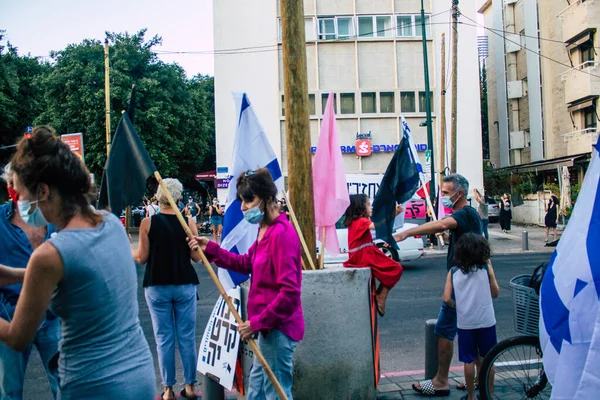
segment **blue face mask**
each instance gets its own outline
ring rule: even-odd
[[[452,201],[451,199],[454,195],[454,194],[450,196],[442,196],[441,199],[443,205],[448,208],[453,208],[456,201]]]
[[[38,227],[44,227],[48,225],[48,222],[45,218],[39,206],[30,214],[32,204],[36,204],[40,202],[38,200],[31,202],[28,200],[19,200],[17,203],[20,215],[24,222],[31,226]]]
[[[260,206],[261,202],[258,205],[248,210],[244,211],[243,210],[244,217],[246,221],[252,224],[257,224],[261,222],[264,218],[264,211],[260,211]]]

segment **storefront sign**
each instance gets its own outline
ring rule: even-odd
[[[379,188],[383,175],[379,174],[346,174],[346,180],[348,188],[349,194],[366,194],[372,201],[374,198],[376,193]]]
[[[384,153],[395,152],[399,145],[397,144],[371,144],[371,153]],[[341,151],[343,154],[350,153],[354,153],[358,154],[357,145],[349,146],[340,146]],[[427,144],[414,144],[418,152],[423,152],[428,149]],[[315,154],[317,147],[312,145],[311,149],[311,153]]]
[[[73,133],[69,134],[65,134],[61,135],[61,140],[67,144],[73,153],[75,153],[80,159],[83,163],[84,159],[83,140],[82,133]]]
[[[214,180],[214,187],[217,189],[226,189],[229,187],[230,179],[228,178],[223,179],[219,178],[218,178]]]
[[[371,144],[370,140],[362,139],[361,140],[357,140],[356,145],[356,154],[359,156],[370,156],[372,153]]]
[[[228,390],[232,389],[237,360],[238,350],[240,342],[240,338],[237,330],[238,325],[233,315],[222,297],[219,297],[211,315],[202,337],[198,358],[197,370],[202,373],[209,376]],[[240,289],[241,288],[237,287],[228,291],[228,295],[235,307],[237,312],[241,314]]]

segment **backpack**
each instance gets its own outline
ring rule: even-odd
[[[543,277],[548,266],[548,263],[542,263],[534,269],[530,282],[529,287],[534,289],[537,295],[539,296],[540,289],[543,278]]]

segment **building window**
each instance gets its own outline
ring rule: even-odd
[[[590,64],[590,66],[594,64],[595,56],[595,51],[592,40],[590,40],[579,47],[580,56],[581,60],[581,64],[584,64],[584,67],[588,65],[585,64]]]
[[[315,94],[310,94],[308,95],[309,99],[309,112],[311,116],[317,115],[316,114]]]
[[[374,92],[365,92],[361,94],[362,104],[362,113],[375,113],[376,111],[376,93]]]
[[[355,94],[353,93],[341,93],[340,96],[340,108],[341,114],[355,114]]]
[[[336,39],[336,33],[335,18],[319,18],[318,23],[318,34],[320,40],[327,40]]]
[[[338,38],[342,39],[346,39],[354,36],[355,34],[354,25],[354,21],[352,17],[336,17],[337,27],[337,32]]]
[[[358,19],[358,32],[360,37],[373,37],[374,30],[373,27],[373,17],[371,16],[359,16]]]
[[[305,19],[304,17],[305,31],[305,37],[306,41],[312,41],[316,40],[315,31],[314,18],[312,17],[306,17]],[[282,40],[282,29],[281,20],[279,17],[278,22],[278,35],[277,37],[279,42],[283,41]]]
[[[380,95],[380,112],[383,113],[394,113],[395,111],[394,92],[381,92]]]
[[[413,92],[402,92],[400,93],[401,99],[401,111],[404,113],[412,113],[416,112],[415,101],[415,93]]]
[[[419,111],[423,113],[426,112],[426,92],[420,90],[419,95]],[[431,110],[433,110],[433,94],[434,93],[430,92]]]
[[[575,39],[570,40],[567,44],[567,48],[569,52],[570,59],[572,64],[578,64],[578,67],[582,69],[591,66],[595,65],[594,31],[587,30]]]
[[[398,15],[397,18],[397,37],[413,37],[413,21],[412,16],[408,15]]]
[[[396,15],[396,33],[397,37],[422,37],[421,14],[406,14],[404,15]],[[426,14],[425,17],[426,37],[431,37],[431,28],[430,15]]]
[[[281,115],[284,116],[285,116],[285,110],[284,95],[281,95]]]
[[[392,20],[391,16],[376,16],[376,29],[377,27],[376,36],[379,37],[393,37],[392,26]]]
[[[329,93],[322,93],[322,109],[323,115],[325,112]],[[334,111],[337,115],[337,95],[335,92],[333,95],[333,101]]]
[[[585,108],[583,111],[584,125],[584,129],[595,129],[597,126],[597,118],[596,114],[595,105],[594,106]]]

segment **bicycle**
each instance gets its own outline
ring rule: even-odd
[[[544,371],[539,336],[539,318],[540,314],[539,297],[533,288],[529,287],[531,275],[519,275],[511,280],[510,284],[513,292],[514,322],[514,329],[522,335],[504,340],[495,345],[484,358],[479,373],[479,386],[481,400],[504,399],[549,399],[551,395],[551,387]]]

